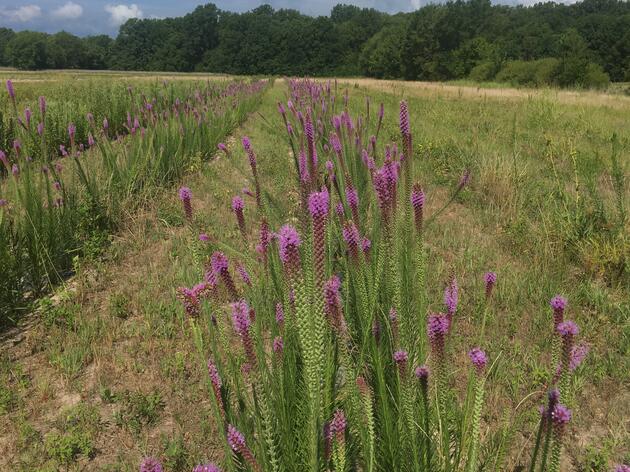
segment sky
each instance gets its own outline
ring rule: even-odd
[[[216,4],[220,9],[238,12],[250,10],[266,2],[276,9],[283,8],[292,8],[310,15],[328,15],[333,6],[338,3],[353,4],[362,7],[374,8],[389,13],[406,12],[413,11],[430,0],[213,0],[132,0],[128,3],[124,0],[0,0],[0,27],[8,27],[17,31],[27,29],[52,33],[63,30],[82,36],[100,34],[116,35],[119,26],[131,18],[159,18],[181,16],[192,11],[197,5],[211,2]],[[501,3],[534,3],[535,0],[505,0]],[[563,0],[568,3],[575,0]]]

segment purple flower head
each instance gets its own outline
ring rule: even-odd
[[[241,336],[246,335],[248,332],[251,325],[250,311],[248,306],[246,302],[242,300],[241,301],[235,302],[231,304],[232,312],[231,314],[233,326],[236,332]]]
[[[279,354],[283,352],[284,346],[283,340],[281,336],[276,336],[273,341],[273,349],[274,353]]]
[[[229,424],[228,426],[227,439],[230,446],[234,452],[241,452],[245,449],[246,445],[244,435],[236,429],[233,425]]]
[[[37,132],[39,136],[42,136],[44,132],[44,124],[43,122],[39,122],[37,126]]]
[[[40,113],[41,113],[42,118],[42,120],[46,113],[46,100],[44,96],[40,96],[38,100]]]
[[[615,472],[630,472],[630,467],[629,465],[621,464],[617,464],[615,468]]]
[[[293,226],[285,225],[278,231],[279,251],[281,260],[284,264],[288,263],[292,252],[297,253],[297,249],[302,244],[297,230]]]
[[[416,367],[415,371],[415,375],[418,379],[427,381],[426,380],[428,379],[430,372],[429,367],[425,365],[420,366]]]
[[[322,218],[327,216],[329,208],[329,195],[327,189],[323,188],[321,192],[314,192],[310,194],[308,201],[309,212],[313,218]]]
[[[217,251],[212,254],[211,259],[211,265],[212,269],[215,274],[220,274],[228,270],[228,259],[224,253]]]
[[[196,466],[193,470],[193,472],[221,472],[221,470],[215,464],[209,463],[207,464],[201,464]]]
[[[163,468],[161,462],[155,458],[151,457],[146,457],[142,462],[140,466],[140,472],[163,472]]]
[[[560,397],[560,393],[558,389],[554,388],[548,392],[548,398],[550,405],[555,406],[558,402]]]
[[[32,113],[29,107],[28,107],[24,110],[25,118],[25,119],[27,126],[28,127],[30,128]]]
[[[343,217],[345,212],[344,207],[342,202],[338,202],[335,207],[335,211],[337,215],[341,218]]]
[[[71,122],[68,126],[68,134],[71,141],[71,142],[74,141],[75,136],[76,132],[76,126],[72,123]]]
[[[19,155],[21,151],[21,144],[20,140],[17,140],[17,139],[13,141],[13,147],[16,153],[17,154]]]
[[[570,409],[569,409],[564,405],[558,403],[555,407],[552,412],[552,420],[555,425],[561,426],[566,425],[570,421],[572,417],[572,413]]]
[[[367,254],[370,251],[371,247],[371,241],[366,237],[365,236],[362,240],[361,244],[363,252]]]
[[[0,160],[7,168],[9,167],[9,163],[5,153],[1,150],[0,151]]]
[[[494,272],[486,272],[483,277],[485,284],[485,290],[486,298],[489,298],[491,296],[494,285],[495,286],[497,279],[497,274]]]
[[[216,365],[212,360],[209,360],[207,365],[208,371],[209,376],[212,384],[216,389],[220,389],[222,386],[222,381]]]
[[[275,311],[275,315],[276,323],[281,326],[284,322],[284,318],[285,319],[283,307],[281,303],[277,303],[276,306]]]
[[[427,320],[427,334],[430,340],[435,340],[442,337],[442,338],[448,333],[450,325],[449,321],[446,315],[439,313],[434,313],[429,316]]]
[[[281,115],[285,115],[286,111],[284,105],[280,102],[278,102],[278,110]]]
[[[8,201],[5,199],[0,198],[0,208],[2,208],[8,205]]]
[[[94,115],[90,112],[88,112],[86,116],[87,121],[91,124],[95,123],[94,122]]]
[[[104,117],[103,122],[103,128],[106,132],[109,128],[109,123],[106,117],[105,119]]]
[[[90,147],[94,146],[95,142],[93,135],[90,132],[88,135],[88,144]]]
[[[325,166],[327,170],[331,175],[334,170],[334,165],[332,161],[328,160],[327,160],[325,164]]]
[[[55,181],[54,183],[53,181],[53,187],[55,190],[60,191],[61,189],[61,185],[59,181]]]
[[[570,371],[574,371],[583,361],[587,355],[589,351],[589,347],[582,344],[574,346],[571,350],[570,355],[569,367]]]
[[[179,198],[183,201],[190,200],[192,197],[192,191],[187,187],[181,187],[179,190]]]
[[[458,300],[458,286],[456,278],[452,276],[449,283],[445,289],[444,294],[444,303],[447,309],[448,315],[452,316],[455,312],[457,308]]]
[[[243,136],[242,141],[243,149],[244,147],[245,151],[250,151],[251,149],[251,142],[248,136]]]
[[[232,207],[233,211],[243,211],[244,207],[244,202],[242,198],[238,196],[235,196],[232,200]]]
[[[407,351],[401,350],[394,352],[393,357],[394,360],[396,364],[400,365],[406,363],[408,360],[408,355]]]
[[[227,153],[227,146],[223,143],[219,143],[217,146],[218,149],[226,153]]]
[[[555,311],[564,311],[566,307],[567,303],[567,299],[564,297],[559,295],[556,295],[550,300],[550,304],[551,308]]]
[[[199,240],[203,242],[207,242],[211,239],[210,238],[207,233],[200,233],[199,236]]]
[[[356,208],[358,207],[359,199],[357,190],[351,186],[347,186],[349,187],[346,187],[346,197],[348,204],[351,208]]]
[[[6,86],[10,99],[14,101],[15,99],[15,93],[13,85],[11,80],[10,79],[6,81]]]
[[[342,233],[344,241],[348,244],[352,258],[358,256],[359,245],[361,244],[361,238],[358,229],[354,223],[350,221],[345,224],[343,228]]]
[[[333,418],[330,423],[330,434],[336,436],[338,440],[342,440],[344,436],[347,425],[347,421],[346,420],[345,415],[342,410],[338,409],[333,413]]]
[[[20,172],[19,168],[17,164],[13,164],[12,167],[11,172],[12,170],[12,174],[15,178],[19,177]]]
[[[484,351],[478,348],[474,348],[469,351],[468,355],[476,369],[478,373],[482,372],[485,367],[487,363],[487,356]]]
[[[238,266],[237,264],[237,271],[240,275],[241,279],[246,285],[251,286],[252,283],[249,274],[246,269],[243,265],[239,264]]]
[[[577,325],[572,321],[564,321],[558,325],[557,330],[559,334],[563,337],[575,336],[579,333],[579,329]]]

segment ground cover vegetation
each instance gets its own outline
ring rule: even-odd
[[[605,96],[538,92],[499,95],[460,88],[423,88],[397,81],[395,88],[379,81],[318,82],[281,80],[264,90],[258,109],[232,137],[207,146],[210,164],[184,166],[176,185],[154,193],[139,212],[124,220],[103,259],[77,266],[77,274],[52,297],[41,300],[33,327],[9,337],[2,347],[0,406],[2,460],[16,470],[138,470],[255,470],[426,470],[607,470],[627,461],[627,432],[629,335],[627,181],[630,136],[624,125],[630,112],[624,101],[609,103]]]

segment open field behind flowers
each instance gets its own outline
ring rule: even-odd
[[[463,95],[426,92],[420,94],[402,84],[392,91],[373,83],[332,87],[328,110],[312,109],[312,132],[319,159],[316,173],[310,166],[307,110],[315,86],[294,84],[294,96],[282,80],[264,93],[259,109],[226,141],[228,152],[214,151],[217,142],[207,145],[210,163],[185,166],[177,178],[191,193],[170,187],[152,194],[137,211],[125,214],[105,254],[75,266],[76,274],[28,317],[29,327],[6,333],[0,370],[0,460],[6,470],[136,470],[144,457],[155,456],[167,471],[190,470],[197,464],[213,462],[225,470],[274,470],[274,456],[280,470],[311,470],[313,461],[334,470],[415,470],[430,462],[435,470],[529,470],[540,414],[560,359],[561,334],[554,334],[554,311],[549,302],[556,294],[555,311],[580,326],[573,361],[557,379],[561,403],[573,412],[567,425],[558,408],[554,428],[562,430],[564,452],[557,466],[560,470],[610,470],[615,463],[628,462],[629,340],[627,177],[630,163],[630,108],[589,103],[569,103],[543,96],[480,99]],[[324,362],[302,354],[303,330],[297,312],[307,294],[289,284],[312,277],[304,286],[317,286],[323,268],[327,297],[321,300]],[[404,199],[406,142],[399,126],[399,103],[404,97],[408,106],[414,173],[414,208]],[[388,162],[401,166],[395,207],[385,170],[374,180],[353,141],[360,128],[360,140],[380,172]],[[294,154],[277,103],[281,101],[293,129],[293,150],[304,146],[309,190],[296,177]],[[367,256],[354,250],[352,221],[372,244]],[[422,207],[422,256],[406,259],[404,248],[417,252],[417,207]],[[278,238],[257,251],[262,217]],[[355,186],[359,203],[355,217],[342,159]],[[344,113],[346,92],[351,131],[346,118],[337,130],[332,117]],[[299,233],[298,259],[290,258],[295,243],[287,224]],[[326,216],[326,238],[309,236]],[[368,315],[363,318],[361,280],[366,280]],[[235,294],[225,279],[225,260],[216,253],[224,253]],[[340,159],[331,132],[343,137]],[[366,405],[373,406],[373,434],[367,421]],[[214,281],[219,289],[217,298],[204,292]],[[425,363],[429,366],[426,408],[424,398]],[[385,144],[398,144],[397,154],[390,146],[390,161],[385,159]],[[427,338],[426,315],[445,312],[433,319]],[[306,124],[286,105],[290,97]],[[546,454],[551,468],[555,455],[553,443]],[[564,340],[571,338],[572,324],[563,326]],[[208,378],[207,359],[219,370]],[[389,244],[384,217],[393,225]],[[236,302],[243,297],[255,316]],[[256,179],[252,176],[251,153],[255,154]],[[379,129],[374,153],[368,145]],[[256,208],[257,180],[262,209]],[[217,373],[223,385],[216,396]],[[378,127],[380,103],[385,113]],[[327,379],[317,388],[317,375]],[[416,286],[423,279],[427,293]],[[339,197],[331,173],[341,188]],[[441,359],[440,338],[446,349]]]

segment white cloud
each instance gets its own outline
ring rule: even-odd
[[[71,1],[69,1],[62,6],[54,10],[52,13],[53,16],[60,19],[76,19],[82,16],[83,12],[83,8],[82,6]]]
[[[40,16],[41,16],[42,12],[40,7],[36,5],[25,5],[20,7],[9,9],[0,9],[0,17],[8,19],[8,21],[17,22],[28,22]]]
[[[420,0],[411,0],[411,5],[414,10],[416,10],[420,8]]]
[[[132,18],[140,18],[144,15],[142,11],[137,4],[126,5],[124,4],[119,4],[117,5],[109,5],[105,6],[105,11],[109,13],[111,17],[110,20],[112,24],[116,25],[120,25],[124,23],[128,20]]]

